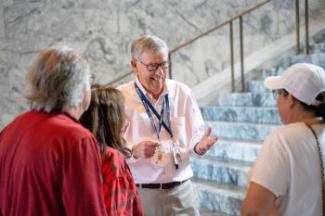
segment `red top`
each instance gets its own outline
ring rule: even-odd
[[[102,193],[102,184],[100,172],[101,159],[98,147],[94,138],[90,132],[82,127],[76,120],[65,114],[30,111],[18,117],[0,133],[0,215],[7,216],[31,216],[40,215],[44,216],[85,215],[99,216],[106,215]]]
[[[103,157],[102,171],[103,175],[104,183],[103,187],[106,209],[108,216],[142,216],[143,212],[140,197],[133,179],[132,175],[123,155],[118,151],[112,148],[107,147],[106,151],[107,155]]]

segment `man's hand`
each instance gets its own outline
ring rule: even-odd
[[[194,150],[197,154],[202,155],[204,155],[215,143],[218,139],[218,137],[216,136],[211,135],[211,128],[209,127],[204,135],[200,141],[200,142],[195,145]]]
[[[136,159],[143,158],[149,158],[153,156],[155,152],[155,151],[159,144],[155,142],[149,141],[143,141],[137,144],[138,145],[133,146],[132,151],[133,157]]]

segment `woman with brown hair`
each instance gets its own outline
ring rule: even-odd
[[[105,87],[97,84],[92,87],[91,102],[88,110],[81,117],[80,122],[94,134],[100,147],[102,158],[103,189],[106,208],[108,215],[143,215],[140,197],[139,195],[130,170],[125,160],[125,157],[131,157],[131,151],[124,146],[124,140],[121,136],[125,122],[124,109],[124,97],[120,91],[112,87]]]

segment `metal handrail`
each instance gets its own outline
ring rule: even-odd
[[[310,50],[309,43],[309,11],[308,0],[305,0],[305,30],[306,34],[305,39],[305,47],[306,53],[308,56],[309,52],[309,48]]]
[[[245,89],[244,65],[244,52],[243,31],[243,16],[270,2],[273,0],[267,0],[265,1],[260,3],[229,19],[218,25],[199,35],[179,45],[171,50],[170,50],[169,54],[170,64],[172,64],[171,59],[172,61],[171,55],[180,49],[211,33],[219,29],[228,24],[229,24],[230,28],[230,50],[231,72],[231,88],[233,92],[235,90],[234,69],[234,63],[233,34],[233,22],[237,19],[239,19],[239,25],[240,43],[240,47],[241,77],[241,81],[242,91],[246,90]],[[170,67],[169,72],[169,76],[172,77],[172,67]]]
[[[265,4],[272,1],[273,0],[267,0],[254,6],[253,7],[246,10],[238,15],[235,16],[214,27],[203,33],[185,42],[184,43],[177,46],[171,50],[170,49],[170,53],[173,53],[182,48],[192,43],[200,38],[209,34],[217,30],[235,20],[251,12]]]
[[[169,77],[172,78],[172,54],[186,46],[190,45],[199,39],[229,24],[230,53],[231,75],[231,88],[233,92],[235,90],[234,67],[234,47],[233,26],[233,22],[237,19],[239,19],[240,53],[240,61],[241,77],[241,81],[242,91],[246,90],[245,89],[244,64],[244,53],[243,30],[243,16],[270,2],[273,0],[267,0],[258,4],[231,18],[212,28],[207,31],[196,36],[175,47],[169,51],[169,56],[168,56],[170,64],[169,71]],[[305,42],[305,47],[306,54],[309,54],[309,15],[308,0],[305,0],[305,35],[306,33]],[[300,31],[299,8],[299,0],[296,0],[296,29],[297,51],[298,55],[301,51],[300,46]],[[112,85],[115,83],[120,81],[126,77],[132,74],[132,72],[129,72],[111,81],[106,85]]]
[[[232,27],[233,21],[239,18],[240,19],[241,33],[240,32],[241,38],[241,52],[240,50],[241,55],[243,55],[243,51],[242,24],[242,17],[247,14],[255,10],[265,4],[272,1],[273,0],[267,0],[263,2],[258,4],[231,18],[212,28],[205,32],[200,34],[195,37],[190,39],[183,43],[175,47],[169,51],[169,60],[171,65],[172,63],[171,59],[172,61],[171,55],[182,48],[190,44],[191,44],[201,38],[219,29],[228,24],[230,24],[231,28],[231,32],[233,32]],[[113,80],[106,85],[112,85],[122,80],[126,77],[132,74],[134,72],[129,72]],[[232,68],[232,80],[233,80],[234,67],[233,48],[233,36],[232,34],[232,38],[230,41],[232,48],[231,47],[232,52],[231,56]],[[242,84],[244,90],[244,83],[243,85],[244,76],[243,78],[244,71],[243,56],[241,56]],[[169,73],[169,77],[172,78],[171,66],[170,65]],[[233,87],[234,85],[234,81],[232,81],[232,85]]]
[[[296,44],[297,52],[299,55],[300,51],[300,31],[299,27],[300,23],[299,10],[300,12],[299,5],[299,0],[296,0],[295,4],[296,8],[295,6],[296,16]]]
[[[309,7],[308,0],[305,0],[304,2],[305,8],[305,12],[304,10],[305,16],[304,15],[305,20],[305,53],[308,55],[310,53],[309,36]],[[295,1],[296,15],[296,42],[297,54],[300,54],[301,52],[300,39],[300,16],[299,18],[300,11],[300,7],[299,0],[297,0]]]

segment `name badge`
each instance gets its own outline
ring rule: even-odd
[[[164,152],[162,150],[161,144],[159,144],[156,148],[154,154],[152,158],[152,163],[156,165],[156,166],[160,166],[161,167],[165,166],[164,161],[166,156]]]

